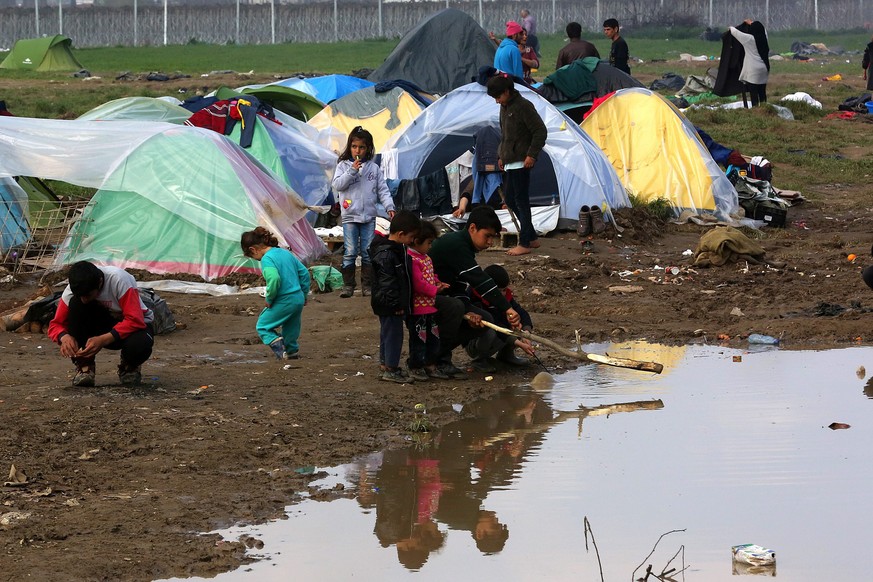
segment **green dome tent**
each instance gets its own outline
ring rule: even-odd
[[[0,69],[8,69],[46,71],[77,71],[83,68],[82,64],[76,59],[71,50],[72,42],[70,38],[60,35],[56,36],[18,40],[10,52],[0,65]]]
[[[308,209],[302,199],[247,152],[223,136],[209,130],[157,122],[113,122],[48,120],[0,117],[0,176],[34,175],[98,189],[69,234],[55,264],[67,264],[81,260],[160,273],[192,273],[208,281],[234,273],[259,273],[258,262],[243,256],[239,243],[241,233],[262,225],[277,235],[281,244],[289,246],[302,261],[311,261],[324,252],[324,245],[304,218]]]

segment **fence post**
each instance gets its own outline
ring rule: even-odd
[[[167,39],[168,17],[168,0],[164,0],[163,7],[163,45],[166,46],[167,44]]]
[[[275,23],[275,0],[271,0],[270,4],[271,12],[271,44],[275,44],[275,34],[276,30]]]
[[[713,26],[713,0],[709,0],[709,9],[708,26],[711,27]]]
[[[334,42],[338,42],[338,9],[337,0],[334,0],[333,5],[334,12],[333,16],[334,24]]]
[[[59,34],[63,34],[63,23],[62,4],[62,0],[58,0],[58,16]]]
[[[552,0],[552,21],[551,25],[552,31],[550,32],[554,33],[556,31],[557,25],[556,4],[556,0]]]
[[[384,38],[383,29],[382,3],[382,0],[378,0],[378,33],[380,38]],[[446,0],[446,6],[448,9],[448,0]]]
[[[133,0],[133,43],[134,47],[138,46],[138,4],[137,0]]]
[[[818,0],[814,0],[814,20],[815,18],[814,26],[815,30],[819,30],[819,17]]]
[[[236,11],[235,34],[235,41],[236,45],[240,45],[240,0],[236,0]]]
[[[35,10],[35,31],[36,37],[40,37],[39,26],[39,0],[34,0]]]
[[[479,18],[478,18],[480,26],[484,28],[483,19],[483,13],[482,0],[478,0],[478,8]]]

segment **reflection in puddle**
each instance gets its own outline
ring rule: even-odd
[[[324,503],[309,500],[288,508],[288,520],[219,532],[230,540],[246,533],[264,541],[263,560],[215,580],[392,580],[414,575],[417,579],[600,580],[600,565],[582,525],[589,520],[606,580],[628,579],[658,541],[657,549],[647,561],[657,573],[681,550],[671,567],[688,567],[676,580],[730,580],[739,575],[776,576],[776,568],[753,570],[731,561],[730,547],[753,542],[776,550],[779,576],[789,581],[866,580],[873,563],[867,547],[873,532],[873,498],[868,493],[873,471],[871,385],[855,373],[861,365],[873,366],[873,348],[812,352],[765,351],[752,353],[708,347],[681,347],[647,355],[619,346],[592,346],[591,352],[665,363],[665,374],[655,375],[592,365],[558,377],[552,389],[538,391],[520,388],[465,408],[474,418],[460,420],[412,448],[372,454],[349,465],[333,469],[318,484],[326,489],[342,482],[356,497]],[[852,425],[848,430],[827,430],[832,421]],[[658,346],[639,345],[632,348],[656,350]]]

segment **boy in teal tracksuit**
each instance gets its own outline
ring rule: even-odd
[[[307,269],[290,251],[278,247],[278,239],[261,226],[252,231],[244,233],[241,240],[241,245],[246,256],[260,260],[262,272],[266,282],[266,307],[261,313],[258,319],[256,329],[264,344],[268,345],[278,359],[297,359],[299,350],[298,341],[301,329],[302,311],[305,304],[310,284],[310,277]],[[281,328],[282,336],[275,332]]]

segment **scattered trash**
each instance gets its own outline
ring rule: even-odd
[[[866,370],[864,366],[859,366],[857,370],[856,371],[856,376],[860,379],[864,379],[866,375]]]
[[[693,255],[693,251],[691,249],[687,249],[681,253],[684,256],[691,256]]]
[[[718,341],[727,341],[731,339],[731,336],[727,334],[723,333],[719,333],[716,337]]]
[[[0,525],[7,526],[11,525],[19,521],[22,521],[30,517],[31,512],[12,511],[7,513],[0,514]]]
[[[768,335],[763,334],[753,333],[748,336],[748,340],[749,344],[768,345],[778,345],[780,341],[779,339]]]
[[[457,413],[461,413],[463,409],[463,405],[458,403],[454,403],[453,405],[452,403],[452,410]]]
[[[742,362],[742,356],[738,355],[736,355],[732,357],[732,361],[735,363],[739,363]]]
[[[187,394],[194,395],[198,395],[205,391],[206,390],[211,387],[213,387],[213,385],[201,385],[201,386],[193,390],[187,392]]]
[[[20,487],[28,484],[28,479],[25,473],[21,470],[16,468],[14,464],[12,464],[10,470],[8,480],[3,483],[3,486],[10,487]]]
[[[616,293],[629,293],[640,292],[644,290],[642,286],[628,285],[621,285],[617,286],[611,286],[607,289],[611,292]]]
[[[490,376],[485,376],[484,380],[487,382],[493,381],[494,377],[489,375]]]
[[[850,262],[854,262],[856,259],[857,258],[855,254],[851,254],[847,255],[847,260]]]
[[[851,425],[844,423],[843,423],[834,422],[829,425],[828,426],[829,429],[834,430],[849,429]]]
[[[761,566],[775,564],[775,552],[771,550],[755,544],[744,544],[731,547],[733,559],[736,561],[752,565]]]
[[[730,315],[741,317],[744,317],[745,315],[739,307],[735,307],[731,310]]]

